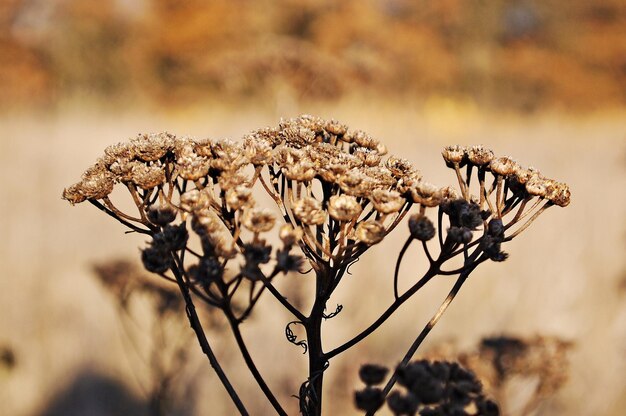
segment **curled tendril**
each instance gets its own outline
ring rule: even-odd
[[[338,315],[342,310],[343,309],[343,305],[339,304],[337,304],[335,311],[330,313],[331,314],[324,314],[322,315],[325,320],[331,319]]]
[[[285,328],[285,334],[288,341],[293,344],[299,346],[303,348],[303,354],[305,354],[308,350],[307,340],[303,340],[297,341],[297,337],[291,328],[291,325],[303,325],[302,321],[295,321],[289,322]]]

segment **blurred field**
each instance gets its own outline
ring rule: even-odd
[[[101,153],[105,146],[143,132],[169,131],[179,135],[237,139],[247,132],[304,113],[340,120],[385,142],[392,153],[412,160],[428,180],[440,186],[456,182],[439,155],[446,144],[483,144],[571,185],[573,203],[565,209],[552,208],[505,249],[512,255],[504,264],[486,264],[475,273],[423,347],[424,353],[454,341],[461,350],[473,347],[481,337],[505,334],[517,336],[552,335],[574,342],[568,382],[558,394],[540,405],[535,415],[621,415],[626,404],[626,196],[626,3],[620,0],[576,1],[491,0],[487,2],[383,0],[318,1],[132,0],[7,0],[0,2],[0,222],[0,370],[0,415],[30,416],[146,414],[146,394],[142,392],[139,355],[129,347],[111,299],[94,278],[92,265],[119,258],[137,261],[144,238],[125,233],[122,227],[87,204],[73,207],[59,197]],[[331,363],[325,414],[356,414],[351,403],[359,365],[371,361],[393,367],[453,283],[442,279],[432,283],[371,338]],[[392,258],[401,246],[407,230],[402,227],[362,258],[330,304],[343,303],[344,311],[324,326],[328,349],[370,323],[391,300]],[[284,340],[285,315],[269,297],[260,305],[262,317],[248,321],[243,329],[261,369],[292,415],[298,412],[295,395],[304,375],[305,360],[300,350]],[[175,415],[232,414],[234,409],[194,342],[188,370],[177,382],[191,399]],[[272,412],[246,371],[229,334],[217,333],[213,340],[246,404],[258,415]],[[299,276],[287,276],[285,286],[300,288]],[[411,269],[402,270],[409,283]]]

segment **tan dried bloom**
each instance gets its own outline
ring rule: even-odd
[[[415,167],[406,159],[399,158],[392,156],[385,162],[385,165],[389,170],[394,177],[398,179],[403,178],[403,179],[408,178],[417,179],[421,178],[421,176]]]
[[[426,207],[435,207],[439,205],[443,196],[442,190],[430,183],[423,181],[417,181],[410,191],[413,202],[418,203]],[[456,192],[451,188],[444,188],[448,194],[456,194]]]
[[[379,213],[386,214],[397,212],[402,208],[406,201],[404,198],[402,198],[399,192],[391,190],[379,189],[374,189],[371,194],[370,199],[374,207]]]
[[[297,218],[305,224],[310,225],[317,225],[321,224],[325,221],[326,213],[322,208],[321,202],[312,197],[305,197],[295,201],[293,205],[292,210],[296,218]]]
[[[354,196],[344,195],[334,195],[329,198],[328,211],[331,217],[339,221],[350,221],[356,219],[362,213],[362,208]]]
[[[252,194],[252,190],[248,187],[244,185],[240,185],[235,187],[228,190],[225,196],[226,202],[230,208],[234,210],[238,210],[247,205],[251,204],[253,201]]]
[[[131,182],[133,181],[135,169],[142,169],[138,166],[145,166],[145,163],[139,161],[124,159],[118,159],[110,165],[109,169],[115,176],[117,181],[124,183]]]
[[[282,138],[280,137],[279,130],[272,128],[267,127],[253,131],[252,134],[257,140],[265,141],[269,143],[271,146],[273,148],[277,146],[282,142]]]
[[[489,163],[493,160],[494,156],[493,151],[480,145],[471,146],[467,151],[468,160],[475,165],[481,166],[485,165]]]
[[[180,206],[181,210],[188,212],[197,211],[206,208],[210,205],[210,196],[206,192],[195,189],[186,192],[180,196]]]
[[[288,127],[280,131],[280,135],[289,146],[293,146],[297,148],[305,147],[305,146],[315,142],[315,135],[314,131],[304,127],[295,126],[293,127]]]
[[[233,188],[240,186],[248,186],[249,182],[249,178],[246,174],[241,171],[223,171],[217,180],[222,190],[227,191]]]
[[[209,139],[205,138],[203,139],[198,139],[193,142],[192,146],[195,153],[199,156],[206,157],[204,158],[211,159],[214,157],[213,150],[214,143]]]
[[[325,123],[324,129],[329,133],[338,136],[342,136],[346,134],[348,129],[347,125],[341,123],[335,120],[330,120]]]
[[[81,191],[81,185],[82,184],[78,183],[64,189],[62,196],[62,198],[68,201],[73,205],[77,203],[81,203],[87,199],[85,195]]]
[[[217,170],[224,171],[235,171],[249,163],[249,161],[245,154],[243,147],[240,144],[228,139],[222,139],[212,143],[212,152],[214,157],[211,161],[211,167]]]
[[[290,224],[285,224],[281,226],[279,232],[279,236],[281,240],[285,246],[292,246],[303,238],[303,230],[299,227],[295,227]]]
[[[465,147],[458,145],[451,145],[453,146],[448,146],[443,149],[442,154],[445,161],[449,163],[461,163],[465,155]]]
[[[273,156],[273,162],[277,164],[280,167],[289,166],[295,164],[301,160],[306,158],[306,153],[301,149],[296,149],[284,146],[282,146],[277,148]]]
[[[107,170],[102,164],[96,164],[83,173],[81,183],[80,181],[78,191],[87,199],[101,199],[107,196],[112,192],[114,184],[114,175]]]
[[[357,168],[354,168],[339,176],[337,181],[343,192],[349,195],[358,196],[364,196],[373,189],[374,182],[371,178],[364,174],[362,170]]]
[[[548,185],[546,194],[546,198],[556,205],[563,207],[569,205],[570,201],[571,193],[568,185],[564,183],[554,181],[550,181],[549,185]]]
[[[220,221],[214,212],[207,208],[200,208],[202,209],[195,210],[192,219],[192,227],[197,234],[204,235],[210,235],[216,232],[222,228],[222,226]]]
[[[373,245],[378,243],[383,240],[386,234],[385,227],[380,222],[376,221],[369,220],[359,223],[355,231],[355,236],[357,240],[368,245]]]
[[[175,136],[166,132],[160,133],[141,134],[131,140],[131,143],[135,156],[146,162],[155,161],[161,158],[169,151],[173,149]]]
[[[178,174],[184,179],[194,181],[207,176],[211,165],[207,159],[196,154],[191,146],[185,148],[180,157],[178,157],[177,162]]]
[[[317,173],[314,165],[311,161],[305,160],[300,160],[299,162],[292,164],[288,164],[283,167],[282,171],[289,180],[293,180],[301,182],[310,181],[315,177]]]
[[[222,235],[218,235],[213,237],[213,243],[215,254],[219,257],[226,259],[232,259],[237,256],[238,252],[233,243],[229,241]]]
[[[508,157],[499,157],[491,161],[489,166],[492,172],[501,175],[506,176],[511,175],[515,172],[517,164],[515,161]]]
[[[360,159],[365,166],[370,166],[370,167],[379,165],[381,161],[381,155],[377,152],[373,150],[366,148],[358,148],[354,151],[353,155]]]
[[[260,138],[254,135],[249,135],[243,138],[243,147],[246,158],[254,165],[257,166],[264,165],[270,163],[272,159],[272,145],[269,141]]]
[[[548,184],[544,178],[537,174],[531,177],[525,184],[526,190],[530,195],[534,196],[545,197],[547,192],[547,188]]]
[[[324,120],[318,117],[306,114],[298,116],[300,117],[285,120],[281,120],[279,124],[279,129],[283,130],[291,128],[303,128],[311,131],[314,133],[319,133],[323,131],[326,124]]]
[[[263,208],[249,208],[244,214],[243,222],[243,226],[249,230],[255,233],[266,232],[272,229],[274,225],[276,220],[275,216],[269,209]]]
[[[360,146],[377,152],[381,155],[384,155],[388,152],[385,146],[365,132],[360,130],[357,130],[350,133],[351,138],[353,142]]]
[[[136,185],[145,190],[149,190],[165,183],[166,179],[164,169],[160,166],[154,165],[148,166],[144,164],[138,164],[133,167],[132,171],[133,175],[132,180]]]
[[[116,143],[118,144],[111,145],[105,148],[104,155],[102,159],[107,166],[111,166],[115,162],[122,160],[130,161],[136,156],[135,152],[134,147],[131,143]]]

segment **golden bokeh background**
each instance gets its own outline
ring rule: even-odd
[[[625,262],[626,116],[626,3],[622,0],[490,0],[486,1],[314,0],[1,0],[0,5],[0,236],[0,414],[17,416],[146,414],[146,366],[141,364],[141,354],[127,342],[112,300],[94,277],[93,265],[119,258],[137,261],[143,238],[124,234],[122,227],[87,206],[70,207],[59,195],[98,157],[105,146],[143,132],[168,130],[174,134],[237,139],[247,132],[304,113],[340,120],[385,142],[392,153],[412,160],[430,182],[443,185],[455,182],[440,159],[440,148],[447,144],[485,144],[572,186],[572,204],[564,209],[552,208],[508,248],[511,259],[479,269],[424,345],[425,352],[450,342],[465,350],[487,335],[555,336],[575,343],[569,353],[568,382],[555,394],[540,402],[533,415],[620,415],[626,405],[626,266]],[[371,339],[332,364],[329,373],[338,386],[327,394],[326,414],[357,414],[350,402],[360,364],[371,361],[393,366],[453,283],[443,280],[432,283]],[[401,229],[369,253],[356,266],[336,300],[346,308],[326,326],[327,344],[335,345],[373,320],[390,301],[391,264],[406,232]],[[305,363],[300,350],[284,341],[284,325],[289,318],[267,298],[260,315],[244,327],[262,371],[293,414],[297,412],[296,392],[304,374],[292,374]],[[193,406],[178,408],[177,415],[231,414],[234,410],[191,338],[190,368],[175,381]],[[227,333],[217,331],[216,346],[249,407],[267,415],[271,411],[246,373]],[[140,335],[145,313],[140,304],[134,309]],[[530,387],[519,382],[519,392],[511,392],[511,404]]]

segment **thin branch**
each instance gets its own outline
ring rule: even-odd
[[[202,350],[208,358],[210,363],[240,414],[246,416],[249,414],[235,390],[220,365],[207,339],[190,294],[189,289],[185,283],[178,267],[175,266],[171,268],[176,278],[180,290],[186,305],[185,310],[191,326],[196,335]],[[175,253],[171,255],[175,263],[178,263]]]
[[[280,415],[287,416],[287,414],[278,401],[264,380],[257,368],[249,352],[246,344],[242,336],[239,326],[240,324],[237,319],[231,311],[227,309],[223,310],[229,322],[232,331],[240,351],[248,368],[252,374],[261,389],[278,414]]]

